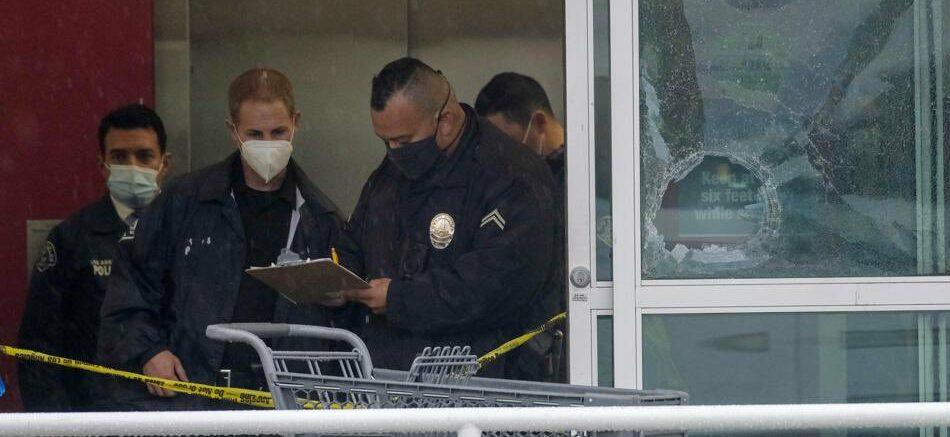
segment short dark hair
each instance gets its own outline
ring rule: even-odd
[[[98,131],[99,146],[101,155],[105,155],[105,140],[106,136],[111,129],[129,130],[134,129],[152,129],[157,135],[160,152],[164,154],[166,150],[166,134],[162,120],[151,108],[141,104],[130,104],[111,111],[101,120]]]
[[[372,80],[371,107],[375,112],[384,110],[390,99],[397,93],[404,90],[419,91],[428,91],[427,86],[433,83],[433,79],[438,77],[441,73],[435,70],[420,60],[410,57],[404,57],[388,63]],[[433,106],[431,101],[435,96],[428,96],[424,99],[416,99],[427,106]],[[415,98],[424,97],[417,94]],[[442,102],[438,101],[436,105]]]
[[[509,120],[526,128],[533,113],[541,109],[553,117],[553,112],[548,96],[537,80],[529,76],[512,72],[505,72],[494,76],[482,89],[477,96],[474,109],[479,116],[485,117],[500,113]]]

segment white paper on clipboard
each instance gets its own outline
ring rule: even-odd
[[[330,259],[319,259],[296,262],[289,265],[264,267],[252,267],[246,270],[248,274],[269,286],[296,304],[317,304],[338,298],[341,291],[351,289],[365,289],[370,288],[369,284],[347,269],[335,263]]]

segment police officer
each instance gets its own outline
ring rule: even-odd
[[[385,66],[373,79],[371,102],[372,126],[387,148],[387,156],[366,183],[339,248],[344,264],[370,279],[371,289],[344,291],[343,296],[357,311],[363,337],[377,366],[404,370],[425,346],[470,345],[476,354],[487,352],[539,320],[525,318],[524,308],[535,303],[552,279],[553,224],[547,219],[552,213],[552,183],[549,171],[538,157],[477,115],[471,107],[458,102],[447,79],[419,60],[404,57]],[[499,376],[504,362],[483,369],[483,375]]]
[[[100,166],[110,191],[97,201],[85,207],[62,222],[51,231],[42,253],[33,268],[26,308],[19,331],[19,345],[24,348],[89,362],[95,361],[99,326],[99,314],[108,279],[111,273],[119,239],[134,221],[136,216],[158,193],[160,183],[169,170],[165,131],[161,120],[156,113],[144,105],[134,104],[113,110],[101,120],[98,132]],[[20,362],[18,369],[22,397],[26,411],[95,411],[107,407],[101,400],[100,379],[89,373],[32,362]]]
[[[565,272],[566,268],[565,238],[566,234],[565,197],[565,135],[564,128],[555,117],[548,97],[542,86],[532,77],[518,73],[506,72],[494,76],[482,89],[476,98],[475,109],[479,116],[484,117],[514,140],[518,141],[542,157],[548,165],[554,178],[555,207],[556,257],[557,264],[556,277],[560,279],[547,294],[540,307],[530,309],[537,312],[539,317],[551,317],[566,310]],[[538,335],[512,354],[515,359],[509,360],[508,375],[515,379],[544,380],[559,382],[566,381],[566,355],[564,351],[564,326],[562,325]]]
[[[244,272],[248,267],[270,265],[284,252],[292,252],[301,257],[320,258],[330,257],[330,243],[337,238],[340,223],[334,208],[291,157],[294,136],[299,126],[300,112],[296,111],[291,83],[281,72],[266,68],[254,68],[233,79],[229,89],[230,138],[237,151],[218,164],[195,171],[171,183],[140,221],[129,244],[121,249],[103,309],[100,356],[105,362],[160,378],[258,389],[265,385],[258,358],[247,345],[229,345],[206,338],[205,331],[209,324],[236,322],[325,323],[324,307],[295,305]],[[134,384],[115,393],[123,409],[199,409],[232,407],[193,396],[179,396],[157,387]],[[299,344],[288,341],[276,344],[282,349],[319,348],[320,344]]]
[[[555,183],[556,207],[559,212],[563,211],[565,188],[565,132],[563,127],[554,115],[548,96],[538,81],[529,76],[512,72],[495,75],[480,91],[475,102],[475,110],[478,115],[487,119],[510,137],[520,142],[544,158],[551,170]]]

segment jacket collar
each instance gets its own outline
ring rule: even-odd
[[[224,160],[209,167],[204,183],[199,188],[198,197],[200,201],[218,201],[226,204],[231,194],[231,185],[232,181],[231,172],[233,167],[242,165],[239,151],[235,151]],[[294,175],[294,181],[299,189],[305,201],[305,206],[315,214],[322,214],[335,211],[333,204],[317,190],[306,174],[292,157],[288,165]]]
[[[468,163],[471,159],[471,155],[478,146],[480,123],[479,118],[473,109],[468,104],[461,104],[466,116],[465,124],[455,151],[442,165],[436,172],[434,176],[433,184],[439,187],[452,188],[466,186],[469,178]]]
[[[124,232],[127,226],[119,217],[108,191],[103,197],[91,205],[91,216],[95,218],[90,224],[91,230],[98,234],[107,234]]]
[[[231,186],[230,174],[231,168],[235,165],[239,165],[240,156],[239,152],[235,151],[224,160],[215,164],[208,168],[205,180],[200,187],[198,193],[199,200],[203,202],[207,201],[216,200],[225,203],[230,196]]]
[[[566,148],[563,144],[559,149],[545,157],[544,158],[545,161],[551,169],[552,173],[556,175],[564,169],[565,163],[566,152]]]
[[[296,180],[294,167],[288,165],[283,182],[277,190],[272,192],[279,199],[285,202],[292,207],[296,207],[298,186]],[[240,160],[232,162],[230,185],[231,190],[236,196],[245,195],[253,190],[247,186],[244,173],[243,164]]]
[[[295,181],[305,201],[305,206],[316,215],[334,212],[338,210],[333,202],[328,199],[313,183],[300,166],[291,158],[289,165],[294,173]]]

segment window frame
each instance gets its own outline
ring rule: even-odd
[[[613,189],[612,207],[615,269],[612,285],[612,301],[614,328],[614,379],[617,387],[643,388],[642,337],[642,315],[647,314],[690,314],[701,313],[734,314],[762,312],[784,313],[795,312],[938,311],[950,308],[950,276],[849,277],[733,279],[643,279],[641,260],[641,232],[639,94],[639,0],[629,1],[612,1],[610,5],[610,26],[612,149],[612,182],[615,187],[630,187],[634,189]],[[632,226],[615,226],[628,222]],[[616,268],[631,265],[635,268]]]

